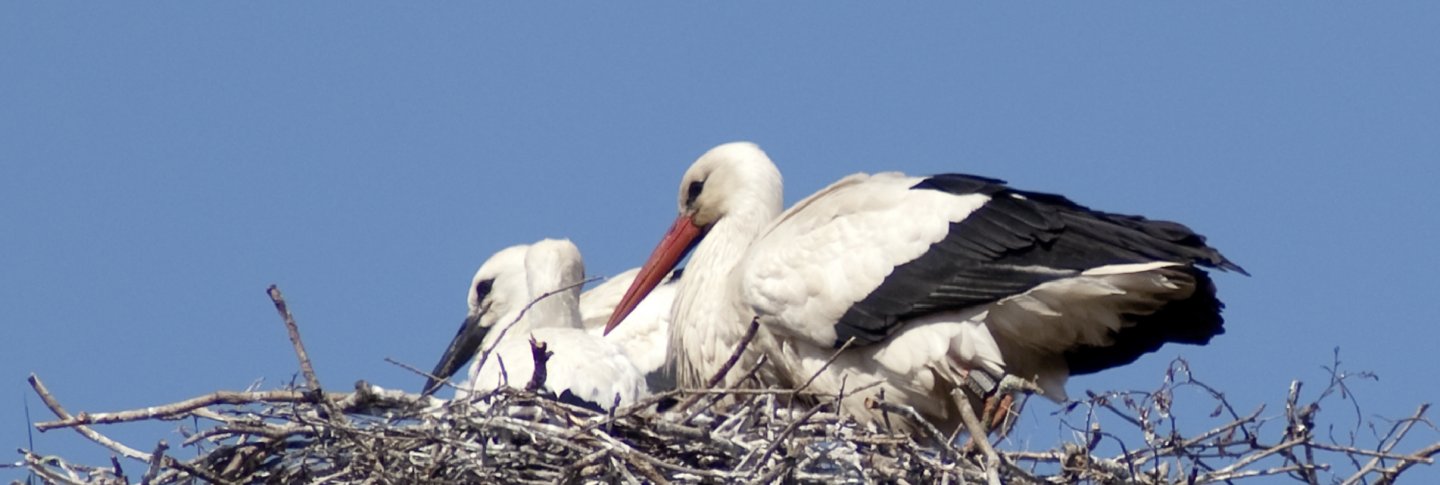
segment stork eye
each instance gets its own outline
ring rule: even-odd
[[[481,280],[476,284],[475,289],[476,296],[475,300],[478,302],[484,301],[486,297],[492,288],[494,280],[493,279]]]
[[[690,183],[687,190],[687,205],[692,205],[703,189],[704,183],[703,180],[698,180]]]

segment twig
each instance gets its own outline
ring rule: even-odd
[[[220,391],[174,403],[133,410],[108,413],[81,413],[75,416],[63,415],[61,420],[37,423],[34,426],[41,431],[47,431],[54,428],[77,427],[92,424],[105,424],[173,417],[214,405],[221,404],[234,405],[258,403],[292,403],[313,401],[307,392],[278,390],[250,392]],[[344,394],[330,394],[326,400],[331,401],[342,398]],[[38,377],[32,376],[32,385],[38,385]]]
[[[651,465],[651,462],[661,463],[647,455],[638,452],[621,442],[598,430],[593,430],[592,434],[607,444],[606,451],[620,459],[630,464],[638,471],[653,483],[664,484],[670,483]]]
[[[24,463],[28,466],[31,472],[39,476],[48,483],[53,483],[70,485],[71,484],[82,485],[84,482],[75,477],[60,474],[53,471],[45,465],[44,458],[22,449]]]
[[[211,483],[220,484],[229,484],[234,482],[225,479],[200,467],[193,466],[193,464],[167,457],[169,465],[184,471],[192,476],[201,478]]]
[[[119,459],[116,455],[111,455],[110,459],[114,475],[122,482],[129,482],[129,481],[124,472]]]
[[[1415,423],[1420,421],[1429,408],[1429,403],[1420,405],[1410,418],[1399,424],[1398,432],[1390,443],[1382,445],[1378,451],[1385,454],[1389,453],[1411,429]],[[1369,474],[1381,466],[1383,456],[1375,456],[1353,475],[1345,480],[1341,485],[1352,485],[1361,481]],[[1427,458],[1436,452],[1430,451],[1419,456]],[[1433,448],[1440,446],[1438,442]],[[1411,465],[1405,465],[1406,469]]]
[[[752,319],[741,339],[737,344],[735,349],[727,360],[722,366],[706,383],[706,388],[714,388],[718,387],[728,373],[738,362],[757,333],[759,327],[758,316]]]
[[[614,446],[616,450],[625,452],[625,456],[638,458],[655,466],[679,472],[698,476],[725,479],[733,478],[732,474],[714,470],[707,470],[683,466],[665,462],[634,449],[628,445],[596,430],[591,433],[608,444]]]
[[[538,341],[532,336],[529,340],[533,362],[532,376],[526,385],[525,390],[533,392],[539,390],[544,386],[547,379],[547,363],[553,352],[548,351],[546,343]]]
[[[168,444],[164,440],[160,440],[151,455],[149,462],[149,466],[141,481],[142,485],[148,485],[157,477],[165,463],[165,453],[168,448]]]
[[[986,459],[984,470],[986,474],[987,480],[990,485],[1001,485],[999,471],[1001,460],[988,439],[988,434],[971,405],[969,397],[963,389],[955,389],[952,393],[952,398],[958,405],[961,417],[964,424],[971,436],[971,442],[975,443]]]
[[[318,392],[322,388],[314,370],[299,333],[298,327],[278,286],[272,285],[267,288],[267,293],[283,320],[303,374],[310,389]]]
[[[111,439],[95,431],[88,426],[78,425],[73,428],[83,436],[124,456],[141,461],[147,461],[148,455]],[[73,417],[61,406],[36,375],[32,373],[28,378],[29,383],[42,400],[53,413],[62,420],[69,420]],[[43,432],[47,429],[36,424],[36,428]]]
[[[809,387],[838,357],[854,343],[855,337],[851,336],[841,346],[837,348],[823,364],[800,386],[795,389],[797,393],[803,391]],[[794,394],[791,394],[791,401],[786,407],[793,406],[793,402]]]
[[[1130,457],[1135,465],[1142,465],[1150,459],[1161,456],[1165,453],[1180,449],[1192,448],[1214,437],[1254,422],[1266,407],[1262,405],[1245,417],[1237,419],[1185,440],[1180,441],[1172,446],[1157,448],[1153,454]]]
[[[797,419],[793,420],[784,428],[780,434],[775,437],[760,456],[751,472],[752,476],[757,471],[767,462],[769,458],[781,444],[785,443],[786,438],[790,436],[800,426],[804,424],[829,403],[822,403],[813,406]]]
[[[732,385],[723,389],[719,389],[717,393],[707,393],[710,399],[706,399],[703,405],[691,407],[682,422],[688,424],[700,415],[708,411],[714,406],[725,399],[731,399],[744,393],[738,392],[744,384],[754,377],[759,370],[768,364],[768,355],[762,354],[745,374]],[[691,399],[699,399],[697,396]]]
[[[1389,469],[1382,470],[1383,476],[1377,483],[1393,483],[1399,475],[1409,468],[1418,463],[1433,463],[1432,457],[1440,453],[1440,443],[1435,443],[1421,449],[1399,461],[1397,464]]]
[[[929,420],[924,418],[912,407],[888,402],[868,397],[866,401],[867,406],[880,409],[890,413],[902,415],[912,421],[932,439],[935,443],[939,444],[953,462],[957,463],[961,461],[961,454],[946,440],[946,436],[931,424]]]
[[[736,363],[740,360],[746,349],[758,331],[759,324],[758,317],[752,318],[749,326],[730,356],[722,366],[706,383],[706,388],[716,388]],[[700,400],[701,396],[697,394],[690,397],[680,403],[672,409],[676,412],[684,412]]]
[[[1305,442],[1305,438],[1295,438],[1270,447],[1258,453],[1248,454],[1230,465],[1206,476],[1206,480],[1216,480],[1215,476],[1224,476],[1232,474],[1238,470],[1242,469],[1250,464],[1270,456],[1301,444]]]
[[[386,362],[431,380],[436,383],[434,387],[438,390],[439,387],[445,386],[456,387],[447,380],[434,375],[422,370],[389,357],[385,357],[382,359]]]

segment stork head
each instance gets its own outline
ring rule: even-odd
[[[528,293],[531,307],[524,318],[534,328],[542,326],[582,328],[581,318],[578,307],[584,275],[584,262],[578,249],[571,241],[564,239],[545,239],[531,245],[524,258],[524,265],[528,281]]]
[[[424,392],[428,394],[438,390],[439,380],[449,378],[472,358],[483,345],[487,345],[494,338],[489,331],[498,325],[512,321],[528,301],[529,292],[526,271],[526,255],[530,245],[516,245],[497,252],[481,265],[472,279],[467,295],[468,313],[456,335],[427,379]]]
[[[679,188],[678,216],[642,268],[609,320],[605,330],[607,334],[621,322],[700,241],[709,230],[725,218],[752,212],[768,221],[781,207],[782,183],[780,173],[768,156],[755,144],[747,142],[732,142],[712,148],[695,161],[685,173]]]
[[[780,207],[781,175],[769,157],[757,145],[747,142],[732,142],[712,148],[693,163],[685,173],[679,188],[678,204],[679,216],[688,219],[691,224],[703,229],[707,229],[729,214],[760,205]]]

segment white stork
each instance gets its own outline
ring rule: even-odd
[[[664,273],[694,248],[673,307],[670,353],[680,387],[700,386],[721,368],[755,317],[762,324],[736,369],[747,370],[763,352],[771,362],[757,374],[767,383],[796,387],[815,377],[808,389],[826,393],[847,392],[841,409],[863,420],[878,417],[863,401],[883,391],[888,400],[906,403],[939,425],[959,425],[960,405],[972,370],[1024,379],[1047,398],[1063,402],[1067,377],[1126,364],[1168,342],[1203,344],[1222,331],[1221,305],[1204,267],[1243,272],[1183,224],[1094,211],[1060,196],[1012,189],[999,180],[959,174],[913,177],[897,173],[853,174],[802,200],[783,214],[781,174],[762,150],[750,143],[729,143],[704,153],[685,173],[679,191],[679,217],[656,248],[607,326],[613,328]],[[735,385],[742,371],[729,372],[725,385]]]
[[[545,388],[564,399],[567,395],[606,410],[618,402],[629,404],[648,394],[644,376],[631,362],[620,347],[583,329],[578,308],[584,269],[579,251],[571,241],[547,239],[532,244],[512,246],[493,255],[476,272],[468,293],[469,314],[427,381],[425,390],[432,393],[437,387],[436,378],[446,379],[484,349],[493,349],[483,363],[477,358],[470,366],[467,382],[459,386],[456,398],[463,398],[472,392],[506,386],[523,389],[531,379],[535,367],[529,339],[545,343],[552,354],[548,361]]]

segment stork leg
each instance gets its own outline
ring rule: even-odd
[[[999,380],[994,394],[987,398],[986,409],[986,422],[992,433],[1003,439],[1015,425],[1024,401],[1016,397],[1044,392],[1034,381],[1016,376],[1007,374]],[[994,401],[993,410],[991,405]]]
[[[962,448],[968,452],[979,451],[987,456],[994,452],[989,437],[994,428],[989,424],[996,409],[995,398],[1001,380],[986,371],[978,369],[969,369],[964,372],[960,385],[951,390],[951,396],[957,408],[961,422],[956,435],[962,430],[969,434]],[[952,435],[952,441],[956,437]]]
[[[1039,392],[1040,388],[1031,381],[1017,376],[1007,374],[997,377],[981,370],[972,370],[967,376],[966,391],[976,397],[978,402],[982,403],[979,415],[980,422],[987,428],[988,433],[1003,438],[1015,424],[1021,401],[1017,401],[1016,396],[1021,393],[1027,394]]]
[[[1002,413],[997,412],[1001,406],[1003,401],[1008,395],[993,394],[984,397],[983,401],[984,403],[982,411],[980,415],[981,422],[986,425],[989,430],[993,432],[998,420],[995,418]]]
[[[1013,418],[1018,417],[1019,408],[1016,404],[1015,394],[1010,393],[994,395],[986,398],[984,414],[982,418],[990,433],[1001,439],[1005,437],[1017,421]]]
[[[997,485],[1001,484],[998,473],[1000,462],[998,454],[988,439],[988,434],[984,424],[978,417],[971,403],[970,394],[967,389],[954,389],[951,393],[959,409],[963,425],[970,435],[967,443],[964,448],[968,450],[972,447],[977,448],[986,459],[985,468],[988,483]]]

